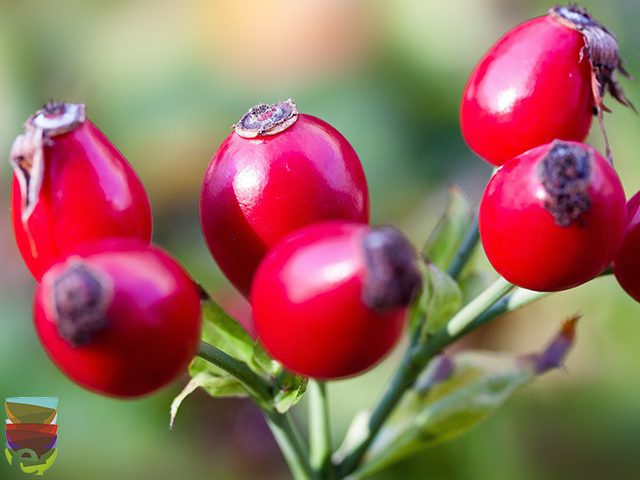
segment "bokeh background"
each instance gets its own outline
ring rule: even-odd
[[[197,204],[202,174],[211,156],[232,125],[251,105],[293,97],[302,111],[322,117],[343,132],[359,153],[370,183],[373,221],[398,225],[418,244],[424,241],[443,206],[448,185],[460,184],[476,204],[491,170],[465,147],[457,123],[458,103],[466,77],[487,47],[511,26],[548,10],[551,2],[526,0],[230,0],[226,1],[170,0],[0,0],[0,156],[5,157],[25,118],[49,98],[87,103],[89,116],[125,154],[144,181],[154,207],[155,241],[178,256],[192,273],[227,306],[243,309],[207,252],[199,230]],[[553,372],[521,392],[494,417],[468,435],[378,475],[376,479],[497,479],[640,478],[640,306],[627,297],[610,277],[553,297],[482,329],[468,343],[475,348],[528,352],[541,347],[565,317],[578,311],[584,314],[577,345],[563,372]],[[187,379],[149,398],[127,402],[99,397],[74,386],[51,365],[39,345],[31,324],[31,297],[34,285],[20,259],[12,237],[8,206],[11,170],[5,160],[0,168],[0,400],[7,396],[59,396],[59,454],[55,466],[45,474],[53,479],[288,479],[283,461],[258,412],[246,401],[212,399],[199,392],[185,401],[172,432],[168,427],[168,404]],[[640,189],[640,126],[638,116],[609,101],[615,112],[606,119],[617,165],[628,195]],[[336,437],[340,437],[355,411],[372,403],[395,365],[397,351],[382,366],[360,378],[330,385]],[[640,36],[637,32],[640,4],[637,0],[582,1],[583,5],[617,34],[629,71],[640,74]],[[630,98],[640,105],[638,83],[623,81]],[[0,460],[0,479],[22,478]],[[590,141],[601,148],[601,137],[595,126]]]

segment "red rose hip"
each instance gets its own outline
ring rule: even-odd
[[[166,385],[184,372],[197,351],[200,334],[200,296],[195,284],[178,263],[161,250],[137,241],[125,239],[113,239],[95,244],[85,244],[74,254],[53,266],[45,274],[36,291],[34,309],[35,326],[42,344],[54,363],[71,379],[85,388],[103,394],[120,397],[133,397],[150,393]]]
[[[400,337],[406,320],[407,307],[422,283],[416,264],[416,253],[406,239],[393,228],[371,228],[365,225],[342,222],[326,222],[304,228],[286,237],[265,257],[256,274],[251,293],[251,300],[257,332],[266,349],[287,368],[305,376],[328,379],[354,375],[373,366],[393,347]]]
[[[507,280],[521,287],[538,291],[555,291],[571,288],[592,279],[610,264],[622,241],[626,225],[625,198],[621,183],[611,164],[591,146],[574,142],[555,141],[526,152],[502,166],[489,181],[480,204],[479,216],[481,240],[488,259],[497,272]]]
[[[83,104],[49,103],[26,121],[24,134],[19,136],[12,147],[11,162],[14,169],[12,200],[12,213],[14,230],[19,249],[33,276],[38,280],[52,263],[84,243],[111,237],[137,238],[149,243],[151,236],[152,222],[149,202],[141,182],[124,157],[85,116],[85,108]]]
[[[622,287],[631,297],[640,303],[640,198],[640,191],[630,199],[627,205],[628,223],[625,237],[621,247],[614,261],[614,272],[617,280]]]
[[[298,113],[293,102],[288,101],[273,105],[257,105],[245,114],[215,154],[205,174],[200,199],[200,215],[203,232],[212,255],[231,283],[244,295],[248,294],[254,273],[264,255],[285,235],[304,226],[326,220],[343,220],[366,223],[369,217],[369,202],[366,180],[359,158],[350,144],[337,130],[318,118]]]
[[[508,32],[492,46],[474,69],[464,90],[460,113],[462,134],[469,146],[482,158],[497,166],[528,150],[556,139],[583,141],[588,133],[595,108],[600,116],[605,108],[601,97],[608,91],[623,104],[631,106],[615,78],[616,70],[626,75],[619,58],[617,41],[613,35],[582,8],[572,5],[553,7],[547,15],[527,21]]]

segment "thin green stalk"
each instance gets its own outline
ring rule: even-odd
[[[288,415],[277,412],[271,405],[272,399],[271,385],[263,378],[251,370],[245,363],[234,358],[216,347],[205,342],[201,342],[198,356],[224,370],[235,377],[246,387],[262,410],[276,440],[279,445],[288,464],[296,480],[314,480],[315,476],[308,460],[309,455],[305,445]]]
[[[308,460],[309,453],[296,430],[289,415],[284,415],[279,413],[274,410],[263,410],[268,424],[282,452],[293,475],[296,480],[317,480],[318,478],[312,468]]]
[[[309,419],[310,441],[310,458],[312,467],[326,479],[331,479],[335,478],[335,472],[331,457],[333,452],[326,384],[320,381],[310,380],[307,389],[309,396]]]
[[[240,381],[255,398],[263,402],[268,402],[272,400],[271,386],[265,379],[258,375],[243,362],[231,356],[218,348],[203,341],[201,341],[197,355],[207,361],[219,367],[232,375]]]
[[[471,223],[458,249],[447,270],[447,272],[452,278],[457,279],[469,260],[478,244],[479,240],[478,214],[476,213],[473,218]]]
[[[343,460],[340,465],[340,473],[345,476],[354,471],[357,467],[381,428],[405,393],[415,381],[430,360],[459,335],[478,317],[487,310],[502,297],[511,291],[515,287],[505,280],[500,278],[456,314],[447,325],[436,332],[426,344],[413,346],[406,351],[399,367],[384,391],[380,400],[373,410],[368,425],[368,434]]]

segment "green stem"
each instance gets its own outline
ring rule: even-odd
[[[447,270],[447,272],[452,278],[457,279],[469,260],[475,249],[478,244],[479,238],[478,215],[476,212],[471,223],[458,249]]]
[[[264,379],[251,370],[245,363],[238,360],[216,347],[202,341],[197,355],[207,361],[217,366],[237,378],[247,389],[262,410],[276,440],[279,445],[288,464],[296,480],[315,480],[315,475],[308,461],[309,455],[305,445],[288,415],[277,412],[272,405],[272,396],[271,385]]]
[[[340,465],[340,472],[344,477],[355,470],[383,425],[403,396],[407,389],[411,387],[431,358],[437,354],[445,347],[468,329],[475,319],[491,308],[495,303],[515,287],[501,277],[456,314],[449,323],[435,333],[426,344],[413,346],[406,351],[401,363],[384,392],[380,400],[372,412],[368,426],[368,434],[343,460]]]
[[[333,450],[332,444],[330,422],[326,385],[324,382],[310,380],[308,385],[309,401],[309,419],[311,460],[311,464],[314,469],[322,474],[324,478],[330,479],[335,478],[335,472],[333,466],[331,457]]]
[[[236,359],[218,348],[203,341],[201,341],[197,355],[207,361],[221,368],[239,380],[256,399],[262,402],[270,402],[272,398],[271,385],[263,378],[254,372],[243,362]]]
[[[293,475],[296,480],[316,480],[317,478],[308,460],[309,454],[294,425],[289,415],[284,415],[272,410],[263,410],[268,424],[278,444]]]

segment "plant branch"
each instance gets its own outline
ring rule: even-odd
[[[255,398],[263,403],[271,401],[272,397],[271,386],[265,379],[258,375],[249,368],[246,363],[238,360],[218,348],[203,341],[201,341],[197,356],[215,365],[229,373],[241,382],[252,395]]]
[[[386,420],[400,401],[407,389],[411,387],[431,358],[437,354],[464,332],[470,331],[469,327],[475,320],[515,287],[501,277],[462,309],[443,327],[439,330],[424,345],[414,345],[406,351],[399,367],[386,388],[379,402],[375,407],[369,420],[368,434],[342,461],[340,467],[340,473],[345,476],[355,470]]]
[[[478,244],[479,239],[478,214],[476,213],[473,218],[465,235],[460,245],[447,270],[447,272],[453,279],[457,279],[469,260]]]
[[[279,413],[274,410],[262,410],[265,416],[268,424],[278,444],[293,475],[296,480],[317,480],[318,478],[314,472],[309,462],[309,453],[298,433],[289,415]]]
[[[323,474],[323,478],[331,479],[335,477],[331,456],[333,451],[331,435],[330,421],[326,385],[324,382],[310,380],[308,385],[309,401],[309,415],[310,447],[311,453],[310,458],[312,467],[317,471]]]
[[[263,378],[255,373],[243,362],[238,360],[216,347],[202,341],[197,355],[207,361],[226,371],[240,381],[250,393],[262,410],[269,426],[296,480],[314,480],[315,476],[308,460],[309,454],[305,445],[296,430],[290,417],[286,414],[281,414],[274,409],[272,403],[272,394],[271,385]]]

